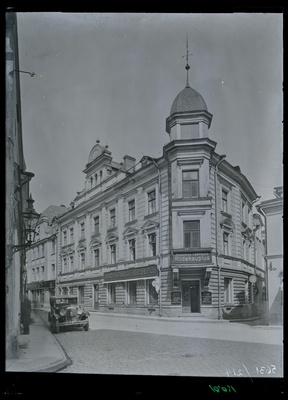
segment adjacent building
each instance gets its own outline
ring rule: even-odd
[[[26,276],[25,264],[27,231],[24,222],[24,214],[30,211],[33,215],[33,201],[29,194],[29,182],[34,175],[33,173],[27,171],[24,157],[21,118],[21,103],[18,50],[17,21],[16,14],[12,12],[6,12],[6,65],[5,74],[6,91],[5,148],[6,152],[5,161],[6,174],[5,199],[5,309],[6,347],[6,359],[18,358],[18,353],[19,347],[18,338],[21,333],[20,326],[20,313],[21,301],[25,292]]]
[[[45,308],[49,307],[49,302],[50,296],[55,295],[57,251],[57,228],[54,221],[60,215],[66,212],[67,210],[65,206],[60,206],[50,205],[47,209],[42,212],[36,226],[36,239],[27,252],[26,257],[26,267],[28,276],[27,278],[28,282],[26,288],[28,292],[33,308]]]
[[[258,211],[264,216],[266,229],[265,234],[266,245],[265,248],[266,272],[266,284],[267,318],[267,322],[270,324],[283,324],[283,186],[280,187],[275,187],[274,192],[275,197],[271,199],[263,201],[257,206]]]

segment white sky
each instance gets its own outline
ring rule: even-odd
[[[89,14],[38,13],[18,13],[20,70],[36,72],[34,77],[21,73],[22,118],[24,149],[27,169],[35,174],[30,186],[36,211],[41,212],[51,204],[68,206],[84,185],[85,176],[83,172],[91,149],[98,137],[103,145],[108,144],[114,160],[120,163],[124,155],[129,154],[139,160],[144,155],[161,157],[163,145],[170,140],[165,130],[165,122],[174,98],[185,86],[186,81],[185,60],[187,32],[189,38],[190,58],[190,86],[200,92],[213,116],[209,137],[217,142],[216,153],[227,155],[227,161],[240,167],[263,200],[273,197],[273,187],[282,185],[282,142],[283,20],[283,14],[163,14]]]

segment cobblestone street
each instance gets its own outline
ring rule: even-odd
[[[240,376],[247,377],[280,377],[282,373],[282,351],[281,346],[258,343],[236,342],[221,340],[170,336],[139,332],[132,332],[112,330],[91,330],[87,332],[78,331],[62,332],[56,336],[72,361],[71,365],[60,372],[73,373],[119,374],[154,375],[206,376],[232,377]]]

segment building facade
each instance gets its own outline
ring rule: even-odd
[[[5,204],[5,287],[6,357],[7,359],[18,358],[18,349],[19,351],[18,338],[21,333],[20,326],[20,309],[25,289],[26,279],[25,263],[26,251],[25,244],[26,240],[25,233],[25,228],[23,216],[28,206],[27,199],[30,200],[29,191],[29,182],[34,175],[33,173],[27,171],[24,157],[21,118],[21,102],[19,69],[18,46],[17,21],[16,14],[12,12],[6,12],[6,88],[6,116],[5,121],[6,125],[5,134],[6,147],[5,164],[6,169]]]
[[[265,219],[266,233],[265,259],[266,261],[266,285],[267,317],[268,324],[283,324],[283,187],[276,187],[274,191],[275,198],[261,202],[257,207],[258,211],[262,213]]]
[[[262,238],[263,222],[261,217],[254,209],[254,204],[259,198],[251,185],[238,166],[233,166],[222,156],[216,153],[216,143],[209,138],[212,117],[202,96],[188,84],[188,76],[186,87],[178,94],[172,104],[170,114],[166,121],[166,130],[171,141],[163,147],[163,155],[157,160],[145,155],[138,163],[132,156],[125,156],[122,163],[115,162],[107,146],[103,147],[98,140],[91,150],[85,170],[85,186],[73,201],[67,211],[58,218],[57,290],[59,294],[77,294],[80,302],[88,309],[105,312],[132,313],[148,315],[179,316],[194,315],[212,318],[243,319],[261,315],[262,309],[262,293],[265,282],[265,271],[262,260],[264,246]]]
[[[67,211],[65,206],[60,206],[50,205],[47,209],[43,211],[37,223],[36,230],[37,235],[35,241],[27,251],[26,258],[27,282],[27,287],[28,295],[31,301],[33,308],[45,308],[49,307],[49,302],[50,296],[55,295],[56,275],[57,249],[57,224],[55,224],[55,219],[60,215]]]

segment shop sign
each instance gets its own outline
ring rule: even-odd
[[[181,292],[179,291],[173,291],[175,292],[171,292],[171,304],[174,305],[181,305]]]
[[[202,291],[201,296],[202,294],[202,305],[211,305],[212,303],[212,292],[210,291]]]
[[[211,261],[211,253],[207,252],[201,252],[193,253],[195,252],[191,253],[174,253],[173,261],[175,262],[184,263],[210,263]]]
[[[158,270],[156,265],[154,266],[149,266],[136,268],[132,268],[123,270],[113,271],[104,273],[104,280],[105,282],[130,279],[137,278],[155,277],[155,275],[158,275]]]

